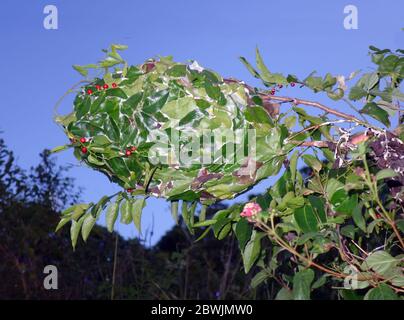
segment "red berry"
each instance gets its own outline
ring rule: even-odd
[[[271,92],[271,95],[273,95],[275,94],[275,90],[271,90],[270,94]]]
[[[87,153],[87,151],[88,151],[86,147],[82,147],[81,149],[82,153]]]
[[[377,212],[376,217],[377,219],[381,219],[383,217],[378,213]]]
[[[133,189],[129,188],[127,190],[128,193],[132,193],[133,191]]]
[[[137,147],[133,146],[132,146],[130,150],[133,152],[137,150]]]
[[[116,83],[112,83],[112,87],[115,88],[117,87],[117,84]]]
[[[131,155],[131,151],[130,150],[126,150],[126,153],[125,151],[126,156],[130,156]]]
[[[103,87],[104,89],[108,89],[109,88],[108,84],[104,84]]]
[[[294,81],[293,83],[292,81],[291,86],[294,87],[295,85]]]
[[[93,92],[91,89],[88,89],[87,92],[90,96]]]
[[[96,89],[99,90],[101,90],[101,86],[100,85],[96,85]]]
[[[279,88],[283,88],[283,85],[281,84],[278,85]]]
[[[86,138],[82,137],[81,136],[80,141],[81,143],[85,143],[87,141]]]

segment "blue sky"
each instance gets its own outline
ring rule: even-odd
[[[257,44],[270,69],[277,72],[293,73],[303,77],[315,69],[320,75],[328,72],[347,75],[357,69],[367,70],[370,66],[367,48],[371,44],[383,48],[404,48],[404,2],[391,0],[377,1],[309,1],[261,1],[211,0],[131,1],[127,0],[109,1],[100,0],[94,1],[44,1],[2,0],[0,6],[0,25],[1,43],[0,58],[3,75],[0,79],[1,97],[0,130],[9,147],[15,151],[19,164],[26,168],[38,162],[38,154],[43,149],[63,144],[67,141],[62,131],[52,121],[52,108],[60,96],[73,84],[80,80],[80,76],[72,69],[70,65],[93,63],[102,57],[101,49],[113,43],[127,44],[129,48],[122,56],[133,65],[157,55],[173,55],[178,62],[194,58],[203,66],[213,69],[226,76],[232,76],[258,85],[238,60],[240,54],[254,60],[254,50]],[[85,188],[82,198],[86,201],[97,201],[102,195],[114,192],[117,188],[110,184],[103,175],[78,165],[69,151],[57,155],[59,164],[76,164],[69,174],[76,178],[77,184]],[[163,233],[173,226],[166,202],[162,200],[151,199],[144,212],[143,230],[150,228],[154,219],[154,234],[151,240],[154,244]],[[59,29],[47,31],[43,26],[43,8],[49,4],[57,5],[59,15]],[[345,30],[343,26],[344,15],[343,10],[349,3],[358,7],[359,30]],[[330,103],[320,95],[315,96],[306,89],[294,89],[283,93]],[[127,237],[137,236],[134,226],[117,225],[117,230]],[[272,178],[257,185],[253,192],[262,191],[271,184]],[[71,97],[64,102],[61,112],[69,112]],[[338,109],[345,109],[343,104],[335,104]]]

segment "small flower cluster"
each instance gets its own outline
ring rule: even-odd
[[[244,207],[242,212],[240,214],[241,217],[246,217],[250,222],[254,220],[256,218],[257,214],[261,212],[262,210],[262,209],[259,204],[258,204],[254,202],[250,202],[252,203],[247,203]]]

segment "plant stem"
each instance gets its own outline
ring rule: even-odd
[[[395,234],[400,243],[401,248],[404,249],[404,241],[400,234],[400,233],[396,226],[394,219],[390,217],[389,213],[386,210],[379,197],[377,187],[377,182],[373,182],[372,179],[368,165],[366,160],[366,156],[363,156],[362,158],[364,165],[366,173],[366,181],[372,194],[375,201],[378,205],[382,211],[382,215],[390,226],[392,227],[393,231]]]
[[[111,300],[114,300],[114,293],[116,278],[117,259],[118,258],[117,254],[118,248],[118,233],[116,233],[115,242],[114,256],[113,271],[112,278],[111,295]]]

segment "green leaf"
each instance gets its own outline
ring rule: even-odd
[[[392,281],[391,279],[392,284],[398,287],[404,287],[404,276],[400,269],[399,271],[396,268],[395,273],[397,274],[393,275]]]
[[[101,147],[104,146],[111,144],[111,141],[104,135],[98,135],[94,137],[93,136],[92,142],[91,140],[92,145]]]
[[[284,123],[286,127],[290,130],[295,126],[297,117],[293,115],[288,117],[287,116],[284,120]]]
[[[171,201],[171,214],[176,224],[178,224],[178,208],[179,202],[177,201]]]
[[[264,81],[266,81],[271,78],[271,73],[267,67],[266,66],[263,60],[259,51],[258,46],[256,49],[256,62],[258,70],[261,72],[261,75],[260,75]]]
[[[190,112],[194,110],[196,106],[194,99],[191,97],[186,96],[186,97],[176,99],[168,102],[162,107],[161,112],[168,116],[170,118],[176,119],[180,120],[181,119]]]
[[[355,87],[352,87],[349,93],[349,99],[355,101],[360,99],[366,96],[367,94],[367,92],[362,88],[358,86],[353,86]]]
[[[247,121],[255,123],[263,123],[268,124],[272,126],[273,122],[270,117],[268,113],[261,107],[250,107],[245,109],[245,117]]]
[[[344,90],[340,88],[336,88],[336,89],[331,91],[327,91],[327,94],[329,98],[336,101],[342,99],[344,96]]]
[[[111,50],[115,51],[116,50],[125,50],[129,47],[127,45],[117,44],[112,44],[111,46]]]
[[[124,160],[121,158],[116,157],[116,158],[109,159],[108,162],[115,174],[119,176],[127,177],[131,174],[130,173],[126,165]]]
[[[83,76],[87,76],[88,75],[88,71],[85,67],[78,65],[73,65],[72,67]]]
[[[229,232],[230,232],[231,228],[231,222],[232,220],[233,219],[224,217],[225,218],[218,219],[216,224],[213,227],[215,237],[220,240],[226,237]]]
[[[399,59],[397,56],[393,55],[389,55],[381,61],[379,65],[379,72],[380,72],[384,74],[390,74],[390,75],[394,73],[397,65],[399,63]]]
[[[309,154],[306,154],[302,156],[303,160],[309,167],[318,172],[321,171],[322,167],[322,163],[314,156]]]
[[[252,278],[251,282],[251,286],[253,289],[257,288],[260,284],[270,277],[270,274],[268,274],[267,270],[264,269],[259,272]]]
[[[389,114],[385,110],[381,108],[374,102],[368,102],[360,111],[360,113],[363,113],[368,115],[379,121],[389,128],[390,125]]]
[[[72,220],[72,218],[70,217],[64,217],[63,219],[62,217],[58,224],[55,230],[55,232],[56,232],[62,228],[65,224]]]
[[[99,62],[99,65],[103,68],[108,68],[114,66],[123,62],[122,60],[115,57],[108,56],[103,60]]]
[[[123,110],[125,113],[129,113],[131,116],[131,114],[137,107],[142,99],[143,95],[143,92],[137,92],[127,99],[124,103],[125,109]],[[128,112],[124,110],[129,110]]]
[[[379,274],[383,276],[389,275],[391,271],[391,270],[395,268],[399,262],[398,260],[391,256],[388,252],[384,251],[378,251],[371,253],[366,259],[363,266],[366,266]]]
[[[196,242],[200,241],[201,240],[206,237],[209,232],[212,228],[212,226],[208,226],[208,228],[206,228],[203,232],[195,241]]]
[[[250,224],[247,220],[242,218],[238,221],[236,225],[235,232],[239,245],[240,251],[244,251],[246,245],[251,236],[252,232],[252,228]]]
[[[244,57],[239,57],[240,60],[245,66],[252,75],[256,78],[260,79],[260,75],[259,74],[252,66]]]
[[[69,145],[64,145],[62,146],[58,146],[50,150],[50,153],[55,153],[63,151],[73,146]]]
[[[206,213],[208,206],[206,204],[202,204],[201,209],[199,215],[199,222],[201,222],[205,221],[206,217]]]
[[[194,228],[209,226],[214,224],[218,221],[214,219],[208,219],[210,220],[205,220],[198,222],[193,225]]]
[[[376,176],[376,180],[380,180],[388,178],[390,178],[394,177],[398,175],[393,169],[387,168],[389,169],[383,169],[377,172]]]
[[[353,290],[344,289],[339,291],[341,295],[344,300],[363,300],[363,297],[359,295]]]
[[[61,215],[64,216],[71,214],[75,211],[78,206],[82,206],[83,208],[87,209],[88,207],[87,204],[76,204],[74,205],[69,207],[62,212]],[[86,205],[87,207],[85,207]]]
[[[143,112],[147,113],[151,115],[152,115],[161,110],[166,103],[168,99],[169,95],[169,92],[163,91],[161,91],[157,96],[156,100],[152,101],[154,102],[148,105],[143,108]]]
[[[285,205],[287,208],[294,209],[298,208],[303,207],[305,202],[304,197],[300,196],[294,196],[294,194],[295,193],[291,192],[287,194],[284,199],[285,201]],[[292,197],[287,197],[288,194],[292,195],[290,196]],[[282,202],[283,204],[283,201]]]
[[[311,269],[307,269],[298,272],[294,275],[293,280],[293,296],[294,300],[310,300],[311,284],[313,282],[315,275],[313,270]]]
[[[336,179],[332,178],[328,180],[326,187],[326,193],[327,197],[331,202],[331,200],[333,196],[338,190],[343,189],[344,189],[344,184],[343,184],[339,181]]]
[[[93,206],[91,210],[91,214],[94,218],[98,218],[98,217],[108,201],[110,200],[110,197],[106,196],[103,196],[96,205]]]
[[[374,288],[373,288],[367,292],[364,298],[364,300],[400,300],[400,299],[394,291],[387,284],[381,283],[378,287]]]
[[[185,201],[183,201],[182,204],[181,210],[181,214],[186,225],[189,231],[193,230],[192,229],[189,222],[190,222],[190,211],[188,205],[189,204]]]
[[[131,223],[132,219],[132,213],[131,215],[132,209],[132,202],[129,200],[124,200],[121,206],[121,220],[120,218],[121,223],[127,224]]]
[[[352,196],[347,198],[338,206],[335,209],[336,212],[343,213],[350,215],[354,214],[353,213],[353,212],[358,205],[358,195],[356,194]]]
[[[258,203],[263,211],[267,210],[270,206],[271,201],[272,199],[271,195],[267,192],[266,193],[258,195],[256,199],[256,203]]]
[[[167,70],[167,74],[170,76],[175,77],[182,77],[186,75],[186,65],[181,64],[177,64],[179,65],[176,65]]]
[[[117,197],[115,202],[110,204],[106,212],[106,222],[107,230],[110,232],[112,232],[114,228],[115,223],[117,219],[119,211],[119,207],[121,200],[122,202],[122,197],[120,193]]]
[[[106,91],[106,95],[110,97],[118,97],[123,99],[127,99],[128,98],[126,94],[122,89],[118,88],[111,88]]]
[[[304,81],[305,85],[310,88],[313,89],[314,92],[322,91],[323,89],[323,80],[321,77],[313,76],[308,76]]]
[[[88,204],[82,203],[83,204],[78,204],[74,205],[62,212],[62,216],[65,217],[69,217],[74,220],[78,220],[84,213],[88,208],[92,206],[92,203]]]
[[[75,248],[77,243],[79,232],[80,234],[81,227],[83,223],[85,216],[82,216],[78,221],[72,220],[72,222],[70,230],[71,241],[73,248],[74,250]]]
[[[91,104],[91,100],[89,96],[84,97],[86,98],[81,98],[78,96],[77,96],[74,102],[74,107],[76,114],[76,118],[79,119],[80,119],[88,113],[90,109]]]
[[[340,233],[341,231],[341,234],[352,239],[356,238],[355,237],[355,230],[356,230],[355,226],[351,225],[347,225],[347,226],[342,227]]]
[[[396,223],[397,226],[401,232],[404,232],[404,219],[399,219],[401,220],[397,220]]]
[[[84,216],[83,216],[84,218],[81,230],[81,234],[84,241],[86,241],[91,231],[94,226],[97,219],[90,214],[88,213]]]
[[[261,252],[261,239],[266,235],[263,233],[259,233],[255,230],[253,230],[250,240],[248,241],[242,254],[245,273],[248,273],[257,260]]]
[[[368,74],[369,75],[365,78],[364,79],[364,85],[363,89],[367,91],[368,92],[374,88],[375,86],[379,81],[379,77],[377,73],[375,71],[374,73]]]
[[[311,196],[308,196],[309,201],[314,211],[314,212],[318,217],[320,221],[320,222],[325,223],[327,222],[327,215],[325,209],[325,199],[323,198],[318,197],[310,195]]]
[[[347,193],[345,189],[339,189],[333,194],[330,200],[330,201],[333,205],[337,207],[341,205],[346,199],[347,195]]]
[[[354,209],[352,213],[352,217],[355,223],[362,231],[366,232],[366,223],[362,213],[362,204],[358,204]]]
[[[323,275],[312,284],[311,289],[313,290],[321,287],[326,283],[327,279],[327,275],[325,274]]]
[[[219,102],[219,104],[224,104],[220,102],[222,102],[224,98],[223,94],[221,91],[219,86],[213,85],[211,83],[207,82],[205,84],[205,90],[209,97]]]
[[[140,234],[141,232],[141,216],[144,208],[146,204],[145,198],[139,198],[134,201],[132,211],[132,218],[136,227],[139,232]]]
[[[275,300],[293,300],[293,293],[292,291],[285,288],[281,288],[278,292],[275,298]]]
[[[297,149],[292,155],[290,158],[290,163],[289,167],[291,175],[291,179],[293,183],[295,183],[297,171],[297,164],[299,155],[299,151]]]
[[[62,126],[66,127],[73,122],[77,120],[76,115],[76,114],[74,111],[64,116],[56,116],[55,118],[55,122],[62,125]]]
[[[99,160],[94,156],[91,154],[89,154],[87,158],[87,159],[90,163],[98,166],[102,166],[105,165],[104,161],[100,160]]]
[[[294,213],[294,217],[296,222],[300,229],[304,232],[314,232],[318,230],[317,224],[318,226],[318,224],[316,216],[311,206],[307,205],[306,206],[301,208],[295,209]]]

